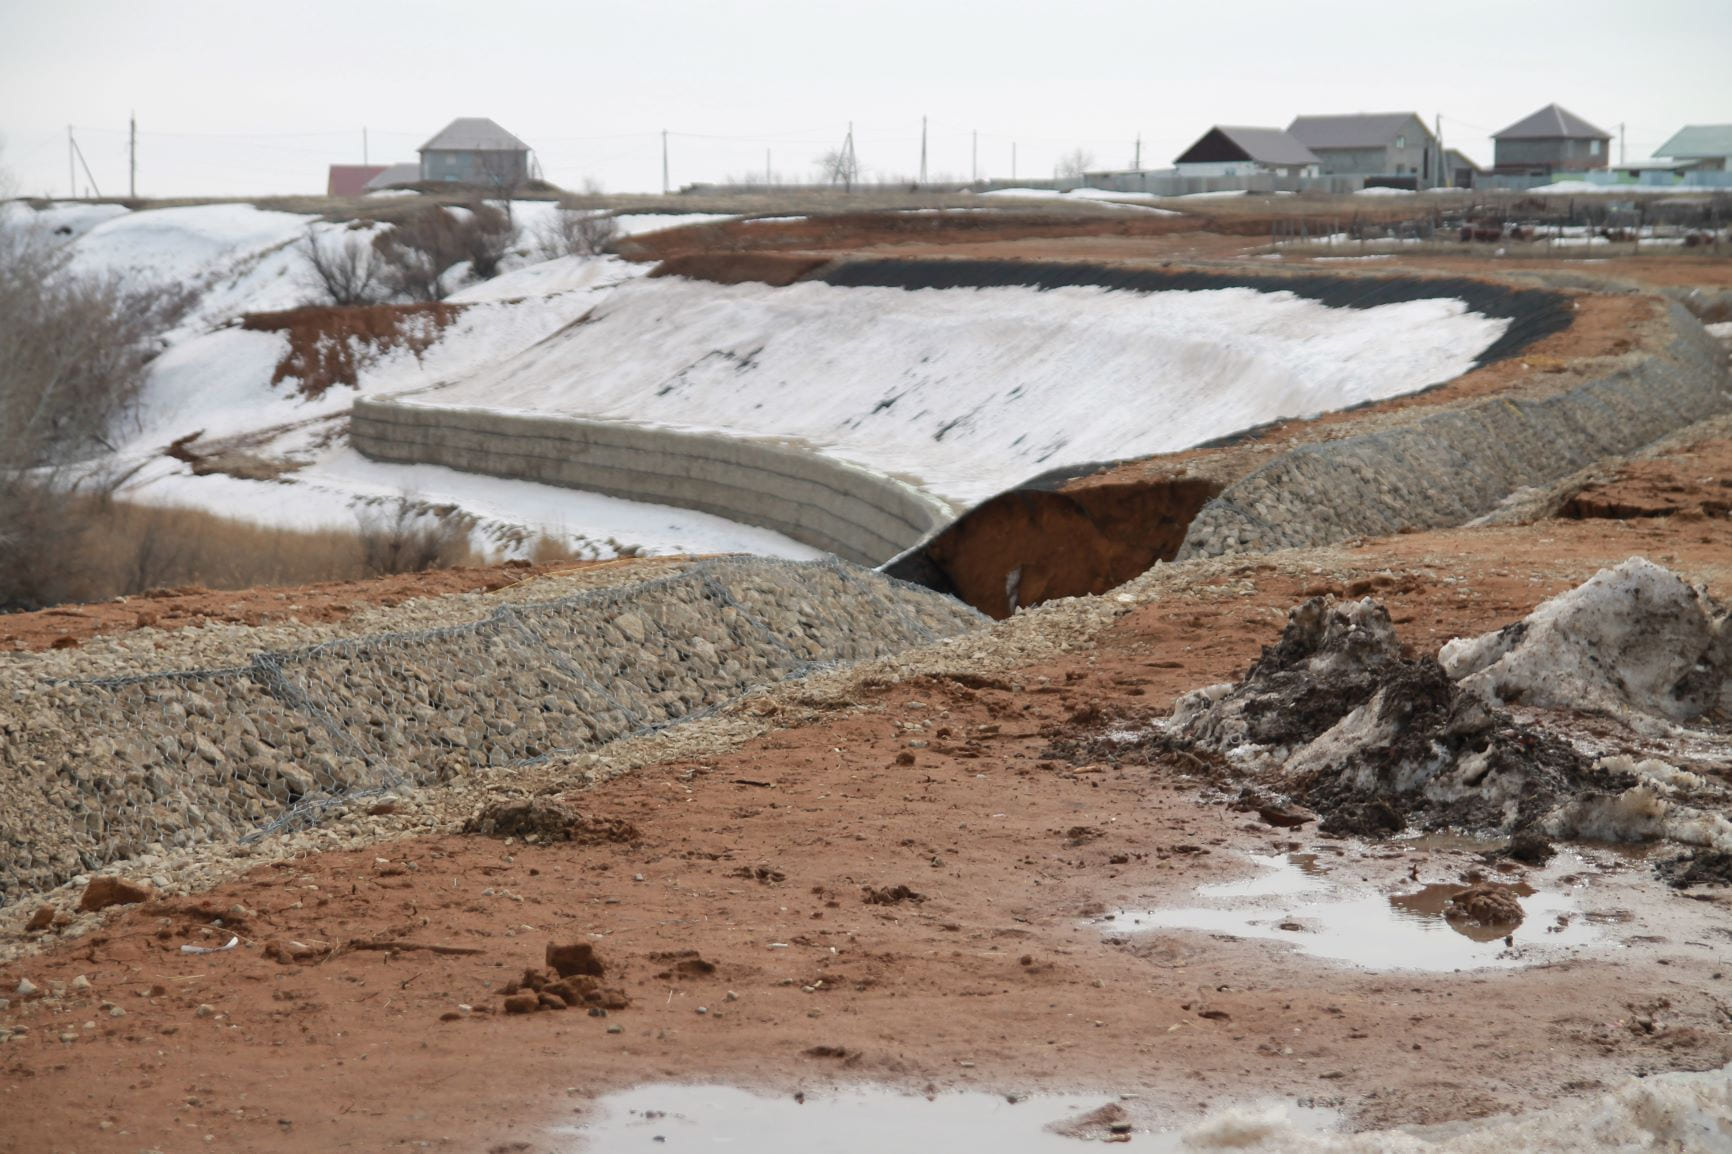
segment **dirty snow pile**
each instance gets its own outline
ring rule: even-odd
[[[1572,743],[1568,726],[1546,717],[1517,721],[1502,706],[1513,698],[1537,699],[1560,708],[1689,720],[1724,713],[1727,688],[1726,613],[1675,575],[1638,557],[1543,605],[1525,621],[1478,639],[1445,646],[1443,660],[1404,657],[1385,608],[1368,598],[1355,602],[1316,597],[1290,611],[1287,627],[1242,682],[1200,689],[1180,699],[1159,740],[1170,746],[1222,755],[1234,771],[1319,810],[1324,830],[1384,836],[1407,827],[1488,829],[1600,840],[1671,842],[1710,854],[1719,873],[1732,849],[1731,795],[1721,783],[1655,759],[1623,755],[1595,758]]]
[[[934,289],[709,283],[668,276],[621,283],[578,324],[494,367],[405,399],[408,403],[540,413],[790,439],[859,466],[914,480],[958,504],[979,500],[1052,468],[1173,450],[1282,417],[1312,415],[1424,388],[1464,373],[1510,323],[1469,312],[1459,299],[1426,299],[1362,309],[1329,308],[1312,299],[1240,288],[1145,293],[1092,286]]]
[[[1181,1132],[1170,1149],[1177,1154],[1502,1154],[1518,1150],[1530,1154],[1655,1154],[1664,1150],[1700,1154],[1732,1154],[1732,1066],[1714,1070],[1631,1078],[1606,1091],[1520,1115],[1344,1135],[1321,1133],[1293,1121],[1290,1111],[1280,1106],[1261,1109],[1228,1108]]]
[[[346,414],[358,394],[416,388],[477,373],[522,351],[575,321],[616,286],[642,274],[645,268],[615,258],[535,260],[532,242],[555,209],[548,201],[513,205],[520,241],[500,276],[459,289],[446,299],[462,309],[425,349],[359,350],[357,382],[303,397],[293,378],[272,384],[291,347],[288,334],[239,328],[243,315],[300,308],[320,300],[299,242],[310,232],[320,237],[348,231],[350,225],[235,203],[131,211],[119,205],[51,204],[38,209],[16,202],[0,206],[0,227],[32,230],[51,243],[66,244],[71,271],[193,291],[197,300],[154,362],[137,410],[108,463],[129,476],[119,496],[138,503],[199,508],[279,528],[355,528],[358,508],[409,496],[423,508],[454,508],[473,519],[472,545],[483,553],[518,555],[542,535],[562,541],[580,555],[608,556],[629,546],[648,553],[741,551],[796,558],[813,558],[817,552],[778,534],[688,510],[631,502],[554,486],[485,477],[429,466],[390,465],[367,460],[347,445]],[[273,477],[206,471],[165,455],[167,446],[197,434],[187,447],[210,460],[237,453],[283,466]],[[638,214],[615,219],[621,236],[715,218]],[[373,224],[356,231],[364,238],[388,226]]]
[[[1643,558],[1633,557],[1614,569],[1602,571],[1583,585],[1544,603],[1521,622],[1477,638],[1451,640],[1438,655],[1447,674],[1491,703],[1518,703],[1535,707],[1603,712],[1638,728],[1652,728],[1655,719],[1682,724],[1707,719],[1732,720],[1732,626],[1726,609],[1670,571]]]

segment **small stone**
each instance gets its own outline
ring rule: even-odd
[[[623,1034],[623,1026],[616,1024],[608,1026],[606,1032],[613,1035]]]
[[[154,895],[154,891],[149,885],[114,876],[99,876],[90,880],[79,900],[79,909],[86,911],[97,911],[117,905],[134,904],[149,901]]]
[[[207,1018],[213,1016],[216,1012],[213,1006],[209,1004],[199,1004],[195,1010],[195,1015],[200,1018]]]
[[[108,1012],[110,1017],[115,1018],[120,1018],[126,1016],[126,1011],[118,1005],[114,1005],[109,1008]]]
[[[22,998],[29,998],[40,993],[40,988],[26,978],[21,978],[15,988],[15,993]]]
[[[92,988],[87,976],[81,974],[77,976],[71,981],[70,986],[72,990],[81,992],[90,990]]]
[[[37,909],[26,923],[25,928],[25,933],[34,933],[47,930],[52,926],[56,910],[53,906],[45,904]]]

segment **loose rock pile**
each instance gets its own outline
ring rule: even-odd
[[[476,771],[587,749],[703,714],[757,686],[966,632],[985,620],[954,600],[836,562],[798,563],[730,557],[692,564],[658,579],[542,603],[506,605],[469,624],[335,641],[295,651],[256,653],[245,667],[155,672],[23,686],[0,706],[0,823],[0,904],[129,857],[311,821],[333,800],[384,787],[433,783]]]

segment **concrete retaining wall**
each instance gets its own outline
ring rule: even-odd
[[[865,660],[982,626],[985,618],[953,599],[832,560],[799,564],[768,559],[726,558],[690,564],[669,576],[536,604],[506,605],[478,621],[409,633],[378,634],[291,651],[257,653],[249,664],[233,668],[152,672],[39,684],[0,705],[0,906],[103,866],[202,842],[230,842],[263,828],[303,822],[355,791],[433,783],[485,768],[530,762],[561,752],[579,752],[700,715],[753,689],[821,667]]]
[[[1194,518],[1176,559],[1328,544],[1356,537],[1459,525],[1489,512],[1516,488],[1550,483],[1603,457],[1628,453],[1693,422],[1732,409],[1723,354],[1701,324],[1675,303],[1666,317],[1673,335],[1665,348],[1622,370],[1542,400],[1492,398],[1464,408],[1435,413],[1403,428],[1296,448],[1228,487]]]
[[[702,511],[771,530],[858,563],[874,566],[901,552],[955,515],[950,504],[896,480],[800,448],[769,441],[549,415],[523,414],[365,398],[353,404],[350,440],[366,456],[385,461],[438,464],[472,472],[525,479]]]

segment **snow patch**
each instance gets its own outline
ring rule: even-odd
[[[1519,623],[1477,638],[1452,640],[1443,647],[1438,658],[1451,677],[1490,703],[1516,702],[1542,708],[1599,711],[1631,723],[1645,717],[1676,723],[1691,722],[1710,712],[1732,713],[1732,634],[1725,609],[1667,569],[1634,556],[1614,569],[1601,571],[1583,585],[1546,602]]]

